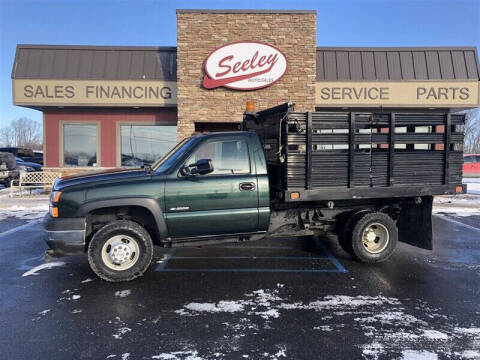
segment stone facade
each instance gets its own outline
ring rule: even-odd
[[[315,110],[316,44],[316,12],[281,12],[275,11],[269,12],[189,11],[177,10],[177,73],[178,95],[178,136],[179,140],[194,132],[196,122],[241,122],[246,100],[254,100],[257,111],[289,101],[294,102],[297,110],[310,111]],[[202,88],[202,82],[204,74],[203,63],[210,52],[221,46],[231,42],[248,40],[265,42],[278,48],[287,56],[288,70],[282,78],[271,86],[260,90],[248,91],[231,90],[223,87],[210,90]]]

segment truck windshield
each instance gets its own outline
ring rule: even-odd
[[[195,138],[191,137],[183,140],[172,148],[165,156],[158,160],[152,165],[151,170],[157,172],[161,172],[166,170],[173,164],[177,161],[177,160],[184,152],[187,149],[195,142]]]

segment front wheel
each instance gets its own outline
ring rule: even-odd
[[[88,246],[88,257],[89,263],[92,269],[98,276],[104,280],[112,282],[129,281],[141,276],[146,270],[151,262],[153,254],[153,245],[152,240],[148,232],[140,225],[132,221],[124,220],[116,220],[105,225],[95,233]]]
[[[375,212],[366,214],[359,219],[353,227],[352,232],[352,249],[358,259],[364,262],[369,263],[381,262],[391,256],[396,247],[398,239],[398,232],[397,227],[393,219],[384,213]]]

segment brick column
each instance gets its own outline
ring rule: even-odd
[[[302,11],[248,11],[244,12],[228,11],[201,11],[177,10],[177,69],[178,103],[178,136],[179,140],[191,134],[194,130],[195,121],[222,122],[241,122],[246,100],[253,100],[259,110],[290,101],[296,103],[296,109],[303,111],[313,111],[315,107],[316,49],[316,14],[313,10],[308,12]],[[203,63],[209,53],[218,47],[236,41],[261,41],[275,46],[287,56],[288,68],[284,76],[270,87],[252,91],[241,91],[219,88],[209,90],[202,88],[203,70]]]

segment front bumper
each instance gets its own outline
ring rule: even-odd
[[[48,213],[44,218],[43,223],[46,234],[45,239],[46,243],[53,252],[55,256],[62,256],[76,254],[85,252],[85,240],[86,218],[54,218]]]

